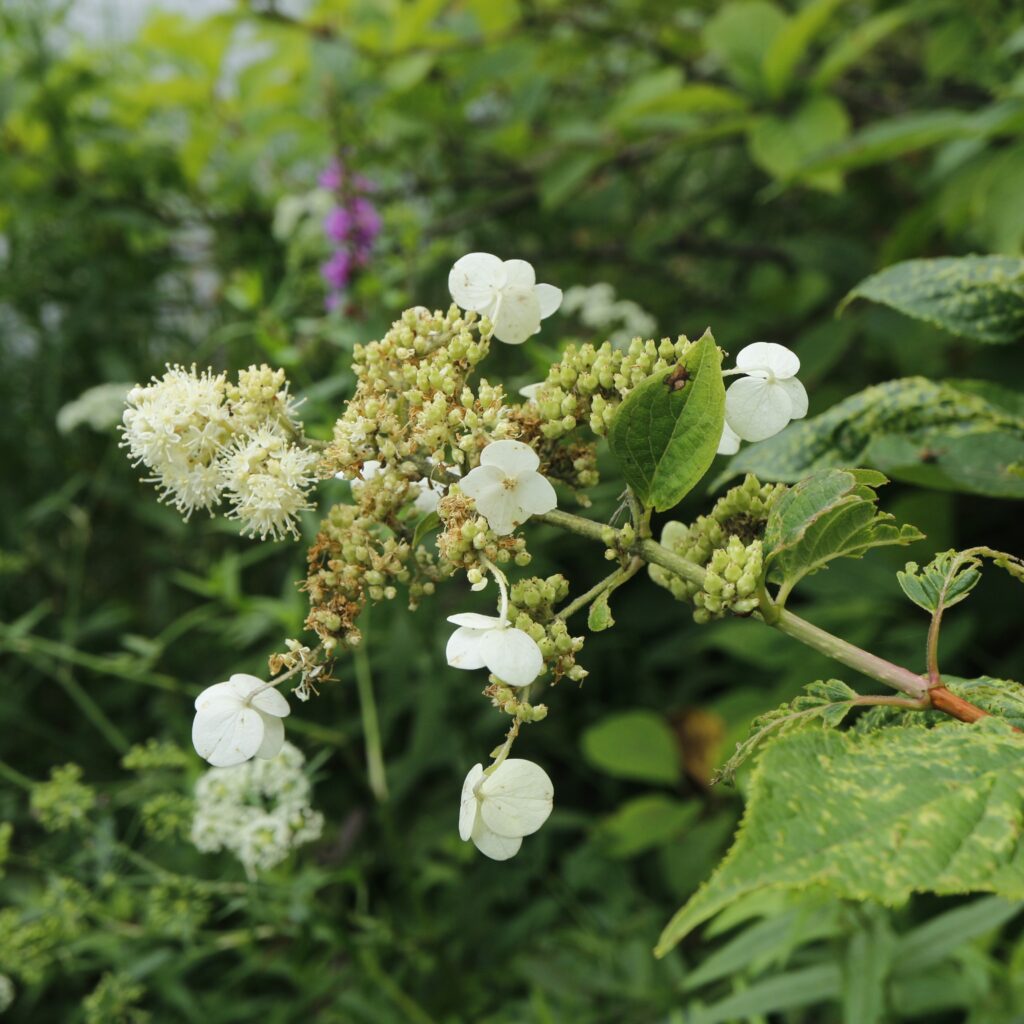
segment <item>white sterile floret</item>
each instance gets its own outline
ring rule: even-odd
[[[463,493],[474,500],[477,509],[486,519],[491,529],[500,536],[510,534],[531,516],[548,512],[557,506],[557,498],[553,486],[537,469],[540,463],[537,454],[526,443],[510,440],[501,440],[490,443],[482,452],[479,466],[468,473],[459,485]]]
[[[807,395],[803,385],[795,378],[800,366],[799,358],[787,348],[776,343],[758,342],[747,346],[737,354],[735,373],[746,374],[730,385],[726,394],[725,417],[729,426],[740,439],[753,442],[763,440],[779,432],[792,420],[804,417],[808,409]]]
[[[238,442],[222,459],[222,470],[225,481],[225,493],[233,507],[227,516],[239,519],[242,525],[241,534],[281,539],[286,533],[298,538],[297,519],[301,512],[312,507],[307,494],[316,481],[314,470],[318,457],[312,450],[292,444],[272,426],[262,426]]]
[[[722,435],[717,450],[717,454],[724,455],[729,455],[736,454],[739,449],[741,439],[726,421],[723,425]]]
[[[422,478],[416,483],[420,490],[413,504],[415,509],[424,515],[436,512],[441,498],[445,495],[446,487],[443,483],[426,478]]]
[[[515,855],[520,848],[523,837],[537,831],[549,817],[553,804],[553,785],[546,772],[535,763],[522,759],[506,759],[488,775],[479,763],[471,769],[464,782],[460,804],[459,831],[463,841],[471,840],[482,853],[494,860],[505,860]]]
[[[250,877],[279,864],[297,846],[319,838],[323,825],[323,816],[311,808],[311,785],[303,769],[304,757],[298,749],[286,742],[277,756],[269,760],[252,761],[226,768],[213,768],[203,774],[195,785],[195,810],[191,831],[191,841],[200,851],[213,853],[226,848],[241,861]]]
[[[463,309],[475,311],[491,320],[494,338],[510,344],[521,344],[540,330],[541,321],[557,311],[562,301],[562,290],[548,284],[537,284],[533,267],[524,260],[503,260],[489,253],[470,253],[457,260],[449,274],[449,289],[454,300]]]
[[[284,739],[284,726],[282,720],[291,712],[286,698],[273,687],[256,677],[245,674],[233,674],[228,681],[209,686],[195,701],[196,714],[191,736],[196,751],[213,766],[223,767],[237,765],[254,757],[273,758],[281,749]]]
[[[539,675],[543,667],[543,655],[537,643],[524,631],[512,626],[503,616],[490,616],[474,613],[461,613],[447,617],[448,621],[459,627],[449,639],[446,649],[447,662],[452,667],[468,670],[486,668],[505,684],[515,687],[528,686]]]

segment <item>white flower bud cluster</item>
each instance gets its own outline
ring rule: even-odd
[[[187,518],[198,509],[212,511],[225,498],[232,506],[228,516],[240,520],[243,535],[280,538],[287,534],[297,537],[297,514],[310,507],[307,494],[315,482],[316,453],[296,441],[301,434],[283,369],[275,371],[264,365],[239,372],[237,385],[230,384],[223,373],[198,372],[195,367],[169,366],[165,375],[128,392],[122,426],[123,442],[134,464],[144,464],[153,475],[146,480],[157,485],[165,499]]]
[[[283,862],[294,848],[320,838],[324,816],[310,807],[311,785],[303,770],[304,757],[296,747],[286,741],[277,756],[268,760],[253,760],[227,768],[212,768],[200,777],[195,786],[195,809],[190,840],[202,852],[230,851],[242,864],[250,878]]]

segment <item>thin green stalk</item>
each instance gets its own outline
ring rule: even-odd
[[[364,628],[364,640],[354,651],[353,662],[359,700],[366,755],[366,763],[369,788],[379,802],[388,800],[388,793],[378,713],[374,694],[371,668],[366,646],[366,632]]]
[[[591,603],[607,591],[616,589],[635,575],[644,562],[640,557],[635,556],[628,565],[620,567],[599,582],[588,591],[571,602],[558,612],[556,618],[563,621],[567,620],[574,614]]]
[[[34,784],[34,781],[3,761],[0,761],[0,775],[10,783],[19,787],[27,791],[31,790]]]

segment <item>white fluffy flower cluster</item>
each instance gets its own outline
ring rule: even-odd
[[[757,442],[773,436],[786,427],[791,420],[803,418],[808,410],[808,398],[804,385],[795,377],[800,368],[799,358],[786,347],[775,343],[757,342],[743,348],[737,355],[735,370],[725,371],[725,376],[743,375],[730,385],[726,393],[725,422],[718,450],[719,454],[733,454],[737,452],[741,441]]]
[[[553,805],[553,785],[547,773],[538,765],[528,760],[511,758],[502,761],[487,771],[479,764],[475,765],[465,778],[460,804],[459,831],[463,841],[471,840],[482,853],[494,860],[507,860],[519,851],[523,837],[538,831],[550,815]]]
[[[316,453],[292,440],[299,432],[283,371],[272,371],[265,366],[240,372],[238,385],[229,385],[225,375],[170,365],[164,375],[148,384],[130,389],[123,418],[123,443],[135,465],[143,464],[154,474],[146,480],[157,485],[162,495],[187,518],[198,509],[209,510],[226,498],[232,507],[228,517],[239,519],[243,535],[280,539],[286,534],[298,537],[296,524],[299,513],[310,507],[308,492],[315,482]]]
[[[217,852],[225,848],[236,856],[251,877],[282,862],[294,848],[320,838],[324,816],[311,808],[311,785],[303,770],[304,756],[294,745],[285,742],[274,759],[253,761],[227,768],[213,768],[199,777],[195,789],[195,809],[190,839],[201,852]]]

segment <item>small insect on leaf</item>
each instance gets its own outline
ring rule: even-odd
[[[669,392],[676,392],[680,391],[685,387],[691,376],[690,372],[684,364],[678,364],[665,379],[665,382]]]

